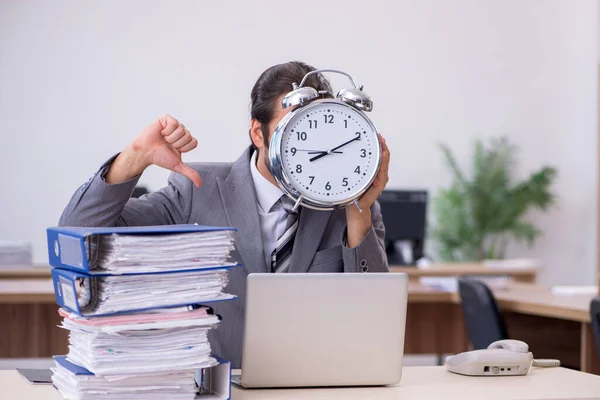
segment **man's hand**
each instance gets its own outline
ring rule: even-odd
[[[106,183],[113,184],[124,182],[140,174],[150,165],[156,165],[181,174],[191,180],[198,188],[201,184],[201,178],[197,172],[183,163],[181,155],[194,149],[198,143],[191,135],[184,125],[169,115],[165,115],[146,127],[140,134],[113,162],[105,177]]]
[[[382,147],[382,160],[379,171],[370,188],[363,194],[359,200],[359,205],[363,211],[361,214],[353,204],[346,207],[347,227],[347,241],[348,247],[353,248],[359,245],[368,232],[372,225],[370,209],[386,186],[389,178],[388,174],[390,157],[390,153],[384,138],[379,134]]]

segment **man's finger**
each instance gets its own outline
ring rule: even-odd
[[[176,166],[173,170],[173,171],[182,175],[186,177],[192,181],[195,185],[196,187],[200,187],[202,183],[202,181],[200,175],[193,169],[182,162]]]
[[[169,115],[165,115],[158,120],[161,124],[162,128],[161,133],[163,136],[167,136],[174,132],[180,125],[178,121],[174,118]]]
[[[179,123],[175,118],[168,114],[166,114],[158,119],[163,129],[167,127],[169,125],[175,123],[173,124],[177,124]]]
[[[179,151],[182,147],[187,145],[193,141],[194,139],[191,135],[187,134],[184,134],[180,139],[173,143],[172,142],[172,146]]]
[[[389,149],[385,141],[386,140],[382,138],[382,147],[383,152],[382,154],[383,156],[382,165],[384,165],[386,170],[388,169],[391,156],[390,153]]]
[[[188,152],[196,148],[198,144],[198,143],[197,139],[193,138],[192,139],[188,144],[187,144],[177,149],[180,153],[183,153]]]
[[[164,137],[165,141],[170,144],[172,144],[176,142],[186,135],[186,131],[181,125],[175,129],[175,131],[168,135]]]

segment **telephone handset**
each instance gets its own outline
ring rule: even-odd
[[[500,340],[489,345],[487,349],[470,351],[447,357],[445,361],[445,366],[448,371],[463,375],[476,376],[499,376],[526,375],[529,371],[530,367],[556,367],[560,366],[560,361],[556,360],[534,360],[527,344],[521,341],[515,340]]]

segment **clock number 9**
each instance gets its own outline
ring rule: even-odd
[[[307,139],[307,133],[305,132],[297,132],[297,140],[306,141]]]
[[[292,156],[296,156],[295,155],[297,151],[298,150],[294,147],[293,146],[290,150],[292,154]]]
[[[325,188],[327,191],[331,190],[331,187],[330,182],[327,182],[325,186]]]

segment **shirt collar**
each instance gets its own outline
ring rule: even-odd
[[[257,151],[254,151],[250,161],[250,168],[258,202],[263,211],[268,213],[275,204],[284,194],[280,189],[265,178],[258,170],[256,166]]]

